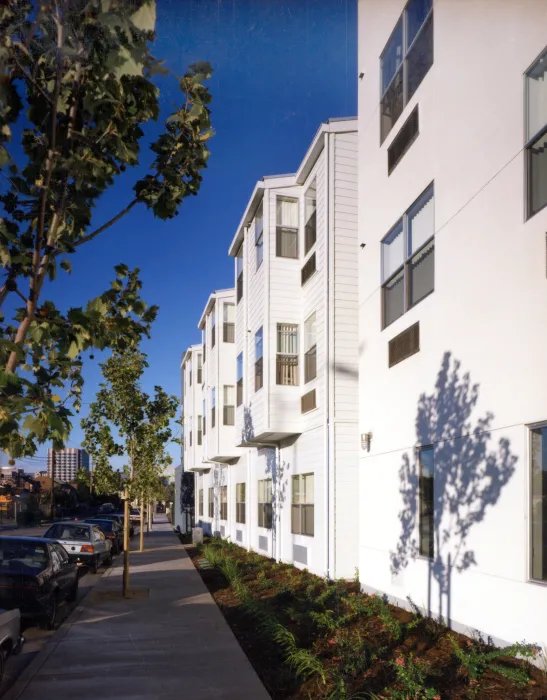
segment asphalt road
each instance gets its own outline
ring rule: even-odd
[[[0,687],[0,699],[6,693],[25,668],[45,645],[48,639],[55,634],[55,630],[51,631],[46,630],[29,620],[24,622],[22,627],[25,643],[22,651],[19,655],[10,657],[6,663],[3,682]],[[79,580],[78,594],[76,602],[64,604],[59,610],[58,624],[61,624],[64,620],[88,592],[101,579],[101,575],[106,569],[101,567],[99,575],[85,573]],[[41,536],[49,526],[44,527],[22,528],[1,531],[0,536]]]

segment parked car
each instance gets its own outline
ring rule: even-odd
[[[79,521],[65,521],[52,524],[44,534],[43,538],[56,540],[63,546],[68,555],[70,560],[80,567],[86,565],[95,575],[102,563],[110,564],[112,560],[112,544],[98,526]]]
[[[0,610],[0,682],[3,680],[5,663],[9,656],[17,654],[22,650],[25,640],[21,633],[21,618],[19,609],[11,610]]]
[[[112,544],[112,554],[116,555],[123,551],[123,531],[117,522],[106,519],[92,518],[94,519],[89,519],[85,522],[98,526],[105,536]]]
[[[130,521],[140,523],[141,515],[140,509],[136,508],[131,508],[130,511]]]
[[[40,537],[25,537],[9,536],[0,538],[0,607],[8,610],[19,609],[22,617],[36,617],[49,629],[54,629],[57,619],[58,606],[65,601],[73,601],[77,598],[78,584],[78,572],[76,564],[70,561],[69,557],[62,545],[54,541]]]
[[[103,503],[99,508],[98,513],[101,514],[113,513],[115,510],[114,504],[110,503]]]
[[[113,514],[101,515],[101,519],[107,519],[117,521],[123,533],[124,525],[124,517],[123,513],[115,513]],[[134,536],[135,527],[134,529],[134,525],[130,520],[130,537]]]

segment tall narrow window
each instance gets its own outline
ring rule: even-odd
[[[227,486],[220,486],[220,519],[224,521],[228,520],[228,497],[227,493],[228,489]]]
[[[280,385],[294,386],[298,385],[298,354],[299,350],[298,343],[298,326],[293,324],[277,324],[277,333],[276,382]]]
[[[203,516],[204,510],[204,493],[203,489],[199,489],[198,496],[198,514],[199,516]]]
[[[189,433],[189,445],[191,448],[192,444],[192,430],[190,430]]]
[[[255,392],[262,388],[263,384],[263,329],[262,327],[255,333]]]
[[[202,347],[203,359],[203,363],[207,362],[206,361],[206,332],[205,328],[202,332]]]
[[[211,391],[211,428],[214,428],[216,424],[216,389],[214,386]]]
[[[434,291],[434,187],[432,183],[416,201],[391,230],[382,241],[382,281],[383,329]]]
[[[419,449],[419,467],[420,471],[419,478],[419,549],[420,555],[430,558],[434,558],[434,448],[431,446]]]
[[[235,304],[225,303],[223,306],[223,341],[227,343],[235,343]]]
[[[542,209],[547,205],[547,48],[526,74],[526,94],[527,134],[526,153],[528,174],[527,179],[528,190],[527,199],[528,217],[532,216]]]
[[[536,580],[547,582],[547,425],[542,426],[531,430],[531,444],[530,448],[531,458],[531,501],[530,505],[531,511],[531,577]]]
[[[316,320],[316,314],[315,312],[305,321],[304,328],[304,381],[306,383],[316,378],[317,374]]]
[[[292,477],[292,515],[291,517],[292,533],[310,536],[314,536],[314,473],[298,475]]]
[[[214,489],[215,488],[211,487],[208,490],[208,517],[210,518],[214,518]]]
[[[215,347],[216,341],[216,311],[214,306],[212,311],[210,315],[211,323],[211,347]]]
[[[207,434],[206,433],[206,414],[207,416],[206,409],[206,401],[207,400],[203,399],[203,435]]]
[[[243,295],[243,243],[242,243],[236,255],[236,296],[237,304],[242,299]]]
[[[231,426],[235,425],[235,387],[225,385],[223,388],[223,424],[226,426]]]
[[[198,420],[197,441],[197,445],[202,445],[203,431],[202,421],[202,417],[200,414],[197,418]]]
[[[305,234],[304,253],[307,254],[316,243],[316,181],[314,180],[306,192],[305,197]]]
[[[236,405],[239,406],[243,403],[243,353],[240,353],[237,357],[237,378],[236,401]]]
[[[261,527],[271,529],[272,525],[272,479],[258,480],[258,526]]]
[[[255,218],[255,235],[256,257],[256,269],[259,268],[263,261],[263,248],[264,244],[263,237],[263,207],[262,202],[257,211]]]
[[[246,484],[247,483],[244,482],[236,484],[236,522],[244,524],[246,521]]]
[[[409,0],[390,37],[380,58],[381,68],[381,99],[380,108],[381,144],[387,136],[433,64],[434,56],[433,25],[433,0]]]
[[[192,360],[188,361],[188,367],[189,381],[189,385],[191,388],[192,384]]]
[[[202,355],[198,353],[197,358],[197,384],[201,386],[203,382],[202,375]]]
[[[298,199],[294,198],[278,196],[276,203],[276,253],[277,257],[293,258],[298,258],[298,246],[299,216]]]

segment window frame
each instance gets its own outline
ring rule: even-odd
[[[263,325],[255,332],[254,345],[255,356],[254,367],[254,390],[256,392],[263,388],[264,383],[263,370],[264,344],[263,331]],[[260,347],[260,355],[258,355],[258,347]]]
[[[304,385],[317,378],[317,312],[315,311],[310,314],[304,322]],[[311,346],[309,343],[307,324],[313,319],[314,331],[314,342]],[[315,358],[313,365],[314,367],[313,376],[309,375],[308,372],[310,363],[309,361],[311,357]]]
[[[254,221],[255,240],[256,256],[256,270],[258,270],[263,263],[264,249],[264,227],[263,206],[263,202],[261,201],[255,214]],[[258,222],[262,223],[259,231],[258,229]]]
[[[240,482],[236,484],[236,511],[235,522],[241,524],[246,524],[246,482]]]
[[[235,258],[236,289],[236,304],[240,304],[239,303],[243,297],[244,263],[244,245],[243,240],[236,253]]]
[[[223,385],[223,426],[235,426],[235,391],[236,387],[233,385]],[[234,403],[227,403],[227,390],[231,390],[234,401]]]
[[[542,560],[541,564],[545,572],[545,578],[539,578],[533,574],[535,565],[534,556],[534,501],[535,495],[533,489],[533,432],[540,430],[547,429],[547,421],[528,425],[529,433],[528,448],[529,452],[528,459],[528,470],[529,496],[528,500],[529,514],[529,544],[528,548],[529,564],[529,580],[534,583],[542,585],[547,585],[547,561]],[[547,507],[542,503],[543,499],[547,499],[547,486],[544,494],[540,494],[540,503],[537,505],[542,505],[546,509],[545,516],[547,519]],[[547,542],[542,539],[541,546],[543,551],[542,556],[547,558]],[[542,521],[543,530],[545,530],[545,526]],[[544,470],[541,468],[542,474]],[[542,475],[542,482],[544,480]]]
[[[418,523],[419,531],[418,550],[420,556],[429,560],[433,560],[435,555],[435,536],[435,455],[434,444],[421,446],[418,450],[418,470],[419,474],[418,489]],[[431,505],[431,513],[423,513],[424,507],[424,493],[422,470],[423,472],[422,455],[425,452],[432,452],[433,468],[432,482]],[[429,540],[427,549],[428,551],[424,553],[423,541],[424,535],[425,524],[429,525]]]
[[[206,399],[204,396],[203,401],[203,411],[202,415],[203,423],[203,436],[207,435],[206,434],[206,414],[207,416],[206,409]]]
[[[220,521],[228,521],[228,489],[227,485],[222,485],[224,486],[220,486],[219,502],[220,508]]]
[[[199,516],[203,517],[204,507],[204,489],[202,489],[204,488],[198,489],[198,516]]]
[[[304,251],[304,258],[315,248],[317,241],[317,179],[315,176],[304,193],[304,216],[305,220],[304,229],[304,243],[303,247]],[[313,215],[314,216],[313,237],[313,241],[309,244],[308,237],[308,232],[309,222]],[[310,200],[315,202],[312,214],[308,216],[308,209]],[[312,197],[309,194],[313,190],[316,196]]]
[[[258,517],[257,521],[258,527],[261,527],[265,529],[272,529],[273,523],[273,487],[272,478],[258,480],[257,489],[257,501]],[[263,497],[266,499],[269,491],[269,500],[260,500],[261,496],[261,484],[263,484]],[[269,525],[265,524],[268,522],[270,523]]]
[[[315,501],[315,476],[314,472],[308,472],[306,473],[293,475],[291,481],[291,533],[297,535],[310,537],[314,537],[315,515],[314,511]],[[298,492],[299,497],[304,490],[306,496],[305,481],[305,477],[313,477],[313,502],[299,500],[295,502],[295,481],[299,483]],[[312,532],[304,531],[303,520],[305,525],[308,520],[307,515],[302,519],[302,511],[312,508]],[[295,520],[298,520],[299,525],[298,529],[295,525]],[[298,518],[294,517],[296,512],[298,512]]]
[[[198,415],[197,418],[197,446],[201,446],[203,442],[203,426],[202,422],[203,418],[202,415]]]
[[[202,354],[198,353],[197,356],[197,383],[201,386],[203,382],[203,371]]]
[[[290,259],[299,260],[299,251],[300,247],[299,243],[300,231],[300,201],[298,196],[282,195],[278,194],[275,201],[276,203],[276,257],[289,260]],[[278,216],[277,205],[278,201],[285,201],[295,203],[297,208],[297,219],[298,223],[297,227],[292,227],[283,225],[278,222]],[[279,236],[282,229],[294,235],[295,239],[295,245],[296,255],[285,255],[281,254],[282,247]]]
[[[211,427],[212,429],[216,427],[216,387],[212,387],[211,390]]]
[[[525,154],[525,215],[527,220],[533,217],[547,207],[547,201],[535,211],[532,208],[532,161],[531,152],[534,146],[542,139],[547,136],[547,119],[543,126],[531,136],[529,129],[530,106],[529,99],[530,94],[529,87],[529,76],[539,62],[545,60],[547,66],[547,45],[538,55],[524,73],[524,95],[525,103],[524,107],[525,133],[526,140],[524,148]]]
[[[243,401],[243,351],[236,357],[236,408],[242,405]]]
[[[223,343],[235,343],[235,313],[236,305],[230,302],[223,302]],[[233,308],[233,321],[227,320],[227,317],[229,320],[229,310]]]
[[[300,330],[298,324],[290,323],[276,323],[276,384],[280,386],[299,386],[299,373],[300,369],[299,365],[300,343]],[[280,329],[284,327],[287,328],[291,328],[296,330],[296,352],[292,353],[279,352]],[[283,361],[279,358],[295,358],[292,364],[287,365],[296,367],[294,371],[296,381],[293,383],[289,383],[279,380],[282,375],[280,371],[283,366]]]
[[[209,487],[208,490],[208,517],[212,519],[214,519],[214,487]]]

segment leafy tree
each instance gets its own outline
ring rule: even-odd
[[[144,123],[160,118],[159,92],[153,77],[166,71],[150,51],[155,29],[155,0],[13,0],[0,6],[0,167],[4,176],[0,190],[0,262],[5,277],[0,282],[0,447],[13,456],[33,455],[38,444],[50,440],[59,449],[69,434],[72,409],[79,410],[82,387],[82,352],[95,348],[122,352],[148,334],[157,310],[141,300],[139,272],[119,264],[111,288],[82,307],[61,309],[44,297],[45,283],[56,279],[58,267],[70,274],[72,254],[118,222],[137,205],[142,204],[163,220],[175,217],[184,198],[198,192],[209,154],[207,142],[212,134],[209,106],[210,94],[204,83],[212,73],[208,63],[194,64],[179,81],[183,101],[166,120],[164,131],[150,146],[153,156],[148,173],[135,182],[132,196],[110,220],[92,228],[92,214],[101,195],[114,184],[119,173],[138,164]]]

